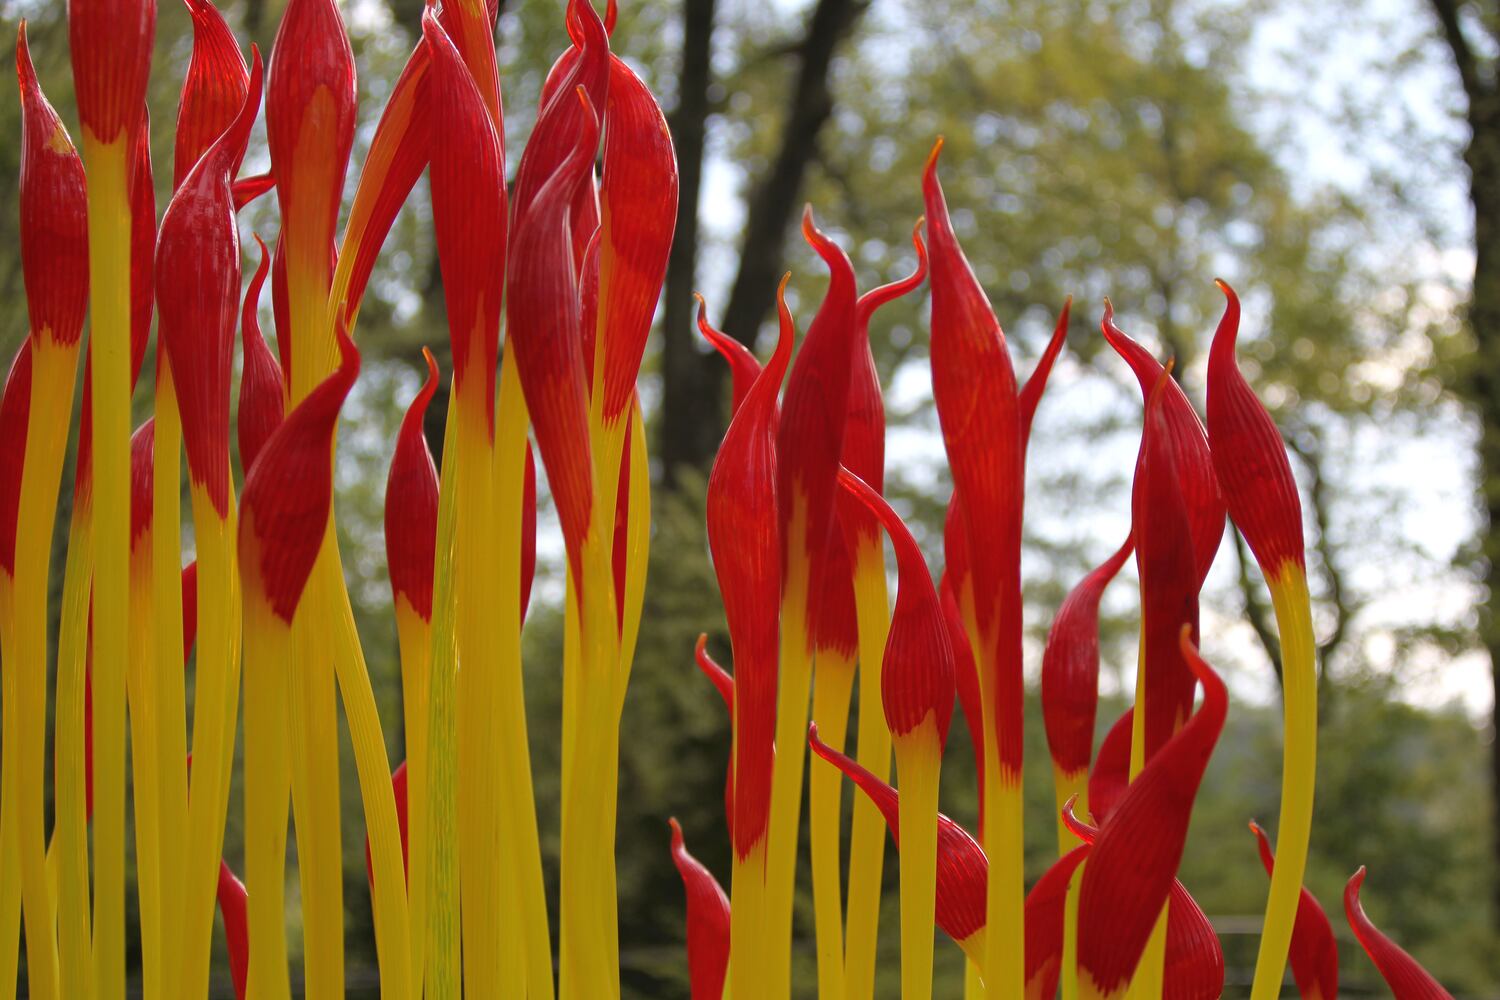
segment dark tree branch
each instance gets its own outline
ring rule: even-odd
[[[1443,37],[1451,53],[1463,87],[1471,102],[1482,98],[1492,85],[1482,77],[1478,63],[1461,23],[1462,0],[1430,0],[1439,22]]]
[[[694,298],[699,235],[698,215],[711,86],[711,48],[715,0],[685,0],[682,60],[678,84],[679,101],[668,119],[678,160],[679,190],[676,230],[667,266],[663,313],[664,344],[663,349],[664,395],[660,431],[664,486],[675,487],[678,470],[685,465],[699,465],[700,457],[713,454],[720,417],[698,387],[713,377],[706,372],[702,353],[696,342]]]
[[[773,308],[775,287],[784,266],[785,248],[809,166],[815,161],[819,135],[832,113],[831,68],[838,48],[869,0],[817,0],[802,43],[793,50],[799,60],[786,111],[779,146],[766,174],[759,179],[748,202],[746,228],[741,244],[738,269],[722,319],[722,329],[753,347],[759,330]],[[721,435],[725,417],[725,372],[722,361],[699,350],[693,331],[691,294],[696,252],[696,216],[690,221],[680,211],[679,228],[668,278],[662,417],[658,450],[666,486],[675,483],[681,469],[708,470]],[[688,0],[685,23],[682,102],[672,116],[681,176],[680,206],[695,214],[703,140],[693,135],[694,119],[707,117],[707,105],[692,107],[708,90],[708,35],[713,5],[707,4],[708,17],[695,25],[692,18],[704,18],[703,0]],[[697,83],[686,76],[695,66],[703,74]],[[693,172],[691,193],[688,172]]]
[[[1462,24],[1463,0],[1430,0],[1456,68],[1467,100],[1466,115],[1471,134],[1463,155],[1470,172],[1469,191],[1473,209],[1474,277],[1467,318],[1476,349],[1454,388],[1472,406],[1479,419],[1481,433],[1478,448],[1480,479],[1478,484],[1487,518],[1480,537],[1483,558],[1482,580],[1487,592],[1480,616],[1480,638],[1491,661],[1495,703],[1492,725],[1500,731],[1500,97],[1492,77],[1486,79]],[[1500,859],[1500,738],[1491,740],[1492,857]],[[1500,878],[1491,886],[1492,920],[1500,927]],[[1490,30],[1492,49],[1497,14],[1491,2],[1478,18]]]
[[[783,267],[785,240],[794,220],[808,166],[814,161],[820,132],[834,109],[830,78],[833,58],[838,46],[866,5],[862,0],[818,0],[800,51],[801,60],[790,96],[780,146],[768,173],[759,181],[747,207],[747,225],[741,249],[740,264],[724,316],[724,331],[753,347],[760,327],[772,310],[775,288]]]

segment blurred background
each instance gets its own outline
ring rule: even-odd
[[[921,166],[936,136],[947,137],[940,168],[957,230],[1006,330],[1019,373],[1028,373],[1066,295],[1074,298],[1068,344],[1040,408],[1029,461],[1025,563],[1028,672],[1033,682],[1051,615],[1067,590],[1124,539],[1141,407],[1137,385],[1097,332],[1106,294],[1126,331],[1175,361],[1188,394],[1201,403],[1206,346],[1223,302],[1211,279],[1225,277],[1244,297],[1243,363],[1286,434],[1303,494],[1323,674],[1318,809],[1308,881],[1340,930],[1348,996],[1387,994],[1345,930],[1338,892],[1357,864],[1371,867],[1364,900],[1373,917],[1461,997],[1500,997],[1500,898],[1494,667],[1500,656],[1500,466],[1500,2],[1473,0],[627,0],[613,44],[651,83],[670,119],[680,162],[682,205],[666,290],[641,379],[653,450],[654,530],[645,619],[622,734],[618,852],[623,986],[628,997],[686,997],[682,886],[668,856],[667,816],[681,819],[691,849],[729,883],[721,793],[730,735],[721,703],[691,663],[699,631],[726,664],[729,648],[702,528],[705,479],[727,417],[727,378],[694,330],[692,292],[704,293],[713,322],[765,353],[776,279],[792,269],[791,304],[804,330],[826,286],[826,274],[794,229],[804,201],[854,258],[863,289],[910,270]],[[1223,936],[1231,997],[1247,995],[1266,883],[1246,820],[1275,829],[1280,767],[1279,658],[1264,588],[1245,550],[1226,538],[1204,597],[1204,651],[1232,683],[1232,715],[1198,801],[1182,877]],[[418,386],[422,345],[447,358],[447,333],[425,186],[419,186],[389,239],[356,332],[367,361],[341,434],[338,509],[347,571],[394,761],[402,756],[395,636],[381,537],[381,498],[397,421]],[[940,566],[939,525],[950,487],[930,398],[925,291],[881,311],[870,332],[890,415],[888,491]],[[526,630],[527,697],[543,846],[556,899],[561,547],[544,498],[539,589]],[[502,0],[497,31],[511,171],[523,150],[546,69],[566,45],[561,0]],[[387,92],[417,37],[421,0],[350,0],[343,7],[359,65],[362,121],[347,193]],[[18,100],[5,87],[0,107],[0,357],[8,359],[27,329],[16,228]],[[357,786],[346,742],[342,789],[351,995],[374,995],[375,971]],[[59,0],[0,0],[6,59],[24,16],[44,87],[75,133],[64,6]],[[1133,684],[1138,603],[1129,566],[1104,600],[1101,726],[1116,716]],[[169,163],[176,97],[192,45],[186,8],[163,0],[151,84],[155,162]],[[1027,731],[1029,872],[1039,876],[1055,852],[1050,766],[1035,704]],[[944,811],[971,825],[977,812],[969,739],[957,724],[943,771]],[[284,0],[230,0],[224,11],[241,39],[270,52]],[[890,854],[883,933],[884,995],[896,996],[895,853]],[[802,900],[797,950],[801,995],[813,995],[811,899]],[[936,996],[960,996],[960,951],[941,941]],[[276,235],[274,198],[242,213],[243,234]],[[239,868],[241,806],[231,808],[226,855]],[[433,451],[441,448],[442,396],[428,422]],[[244,171],[268,166],[261,130]],[[157,169],[160,209],[170,172]],[[215,990],[231,995],[222,961]],[[272,332],[268,289],[260,313]]]

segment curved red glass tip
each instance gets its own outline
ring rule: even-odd
[[[694,648],[695,663],[707,679],[714,685],[725,705],[732,715],[734,703],[734,679],[712,657],[707,650],[707,633],[700,633]]]
[[[1041,703],[1049,748],[1056,767],[1072,775],[1087,770],[1091,762],[1098,698],[1099,642],[1099,604],[1103,593],[1132,551],[1133,541],[1129,535],[1119,549],[1075,586],[1059,608],[1045,644],[1041,670]]]
[[[678,170],[667,120],[649,89],[623,61],[611,56],[602,155],[603,171],[599,202],[601,214],[601,310],[604,337],[603,420],[617,421],[631,404],[647,338],[666,273],[667,261],[676,225],[678,202]]]
[[[535,438],[554,498],[575,581],[582,581],[581,552],[595,497],[588,425],[588,395],[582,358],[578,287],[571,249],[556,237],[565,225],[577,188],[590,179],[599,124],[582,89],[573,96],[585,119],[572,138],[571,152],[544,184],[525,213],[515,215],[505,308],[521,385],[531,409]]]
[[[1191,628],[1193,642],[1197,642],[1199,585],[1190,530],[1192,522],[1173,448],[1171,418],[1167,407],[1172,365],[1171,361],[1158,375],[1146,405],[1143,433],[1132,488],[1132,524],[1142,604],[1143,702],[1136,707],[1144,713],[1144,753],[1148,761],[1191,715],[1196,683],[1179,641],[1179,632],[1185,625]]]
[[[935,916],[938,927],[959,943],[985,925],[985,903],[988,872],[987,859],[976,840],[946,815],[939,813]],[[820,741],[815,720],[809,727],[808,742],[813,752],[837,768],[858,786],[883,815],[894,841],[899,844],[899,797],[893,788],[846,755],[829,747]]]
[[[1350,878],[1344,890],[1344,904],[1346,919],[1365,952],[1376,966],[1397,1000],[1452,1000],[1451,994],[1414,959],[1375,926],[1366,915],[1360,900],[1360,890],[1366,875],[1366,870],[1362,865]]]
[[[731,414],[736,413],[761,371],[761,365],[749,348],[736,339],[716,329],[707,321],[705,300],[701,294],[693,293],[698,304],[697,327],[701,334],[718,352],[729,366],[732,379],[732,401]]]
[[[911,732],[931,714],[936,724],[941,742],[945,743],[955,701],[954,658],[947,625],[933,582],[918,544],[902,520],[874,490],[847,470],[839,469],[838,482],[874,514],[892,540],[897,559],[899,583],[881,673],[882,702],[888,727],[896,738]]]
[[[1301,997],[1328,1000],[1338,997],[1339,966],[1337,946],[1329,918],[1315,897],[1304,887],[1301,891],[1292,933],[1288,957]],[[1274,871],[1274,855],[1266,832],[1252,819],[1248,826],[1256,838],[1260,858],[1268,876]]]
[[[715,574],[721,591],[736,673],[735,728],[736,732],[734,845],[741,859],[763,837],[768,819],[779,662],[781,559],[776,481],[776,398],[790,358],[794,333],[791,315],[785,304],[786,274],[777,295],[780,332],[776,350],[731,421],[711,471],[706,498],[706,526]]]
[[[855,335],[840,463],[882,495],[884,488],[886,419],[880,380],[869,342],[869,323],[876,310],[918,288],[928,275],[928,255],[921,231],[926,220],[919,218],[913,227],[912,240],[917,257],[916,267],[910,275],[867,291],[858,297],[855,308]],[[845,536],[853,546],[878,539],[879,525],[866,510],[841,506]]]
[[[247,910],[248,896],[246,888],[225,861],[221,860],[216,892],[217,902],[225,930],[227,948],[236,1000],[245,1000],[249,953]]]
[[[880,381],[869,342],[869,323],[878,309],[915,290],[926,280],[929,264],[927,249],[922,236],[925,218],[918,218],[912,230],[912,242],[918,260],[913,272],[907,276],[869,290],[857,297],[855,311],[856,328],[848,407],[840,462],[882,495],[884,484],[885,414]],[[871,536],[878,531],[872,519],[864,516],[860,529]]]
[[[1178,641],[1205,693],[1202,707],[1162,749],[1148,762],[1103,823],[1080,886],[1077,948],[1080,975],[1087,975],[1101,994],[1109,995],[1127,985],[1163,906],[1167,904],[1183,850],[1193,803],[1203,774],[1223,726],[1227,710],[1227,691],[1222,681],[1192,647],[1185,627]]]
[[[431,352],[424,348],[423,353],[428,369],[427,379],[408,407],[399,431],[387,479],[384,530],[389,576],[394,598],[404,598],[424,621],[431,621],[439,490],[439,477],[423,428],[427,408],[438,386],[439,378],[437,363]]]
[[[237,425],[237,435],[242,467],[248,474],[265,443],[283,420],[285,392],[283,376],[275,355],[270,350],[262,334],[258,318],[258,301],[270,267],[270,253],[259,236],[253,237],[260,249],[260,262],[248,286],[241,313],[242,367]]]
[[[713,660],[706,650],[707,635],[700,633],[695,645],[695,661],[700,670],[717,689],[728,711],[732,729],[734,722],[734,680],[722,667]],[[732,840],[734,824],[734,762],[732,754],[727,767],[724,799],[726,823]]]
[[[229,516],[229,401],[234,333],[240,307],[240,247],[233,211],[229,172],[236,150],[243,145],[259,109],[262,66],[259,52],[252,47],[252,77],[246,100],[234,122],[205,152],[174,195],[161,222],[155,265],[160,341],[169,358],[182,416],[183,436],[191,479],[204,488],[220,517]]]
[[[193,50],[179,100],[173,166],[173,188],[179,186],[205,151],[233,122],[244,103],[249,84],[249,71],[239,46],[223,16],[211,0],[184,0],[193,21]],[[236,175],[245,152],[242,146],[235,155],[230,173],[231,179]]]
[[[431,7],[422,16],[423,31],[432,59],[427,95],[434,134],[443,136],[443,142],[435,147],[429,171],[434,225],[452,348],[455,395],[463,399],[471,379],[479,379],[472,389],[488,402],[488,418],[492,435],[500,311],[506,267],[506,203],[500,140],[477,83]]]
[[[145,101],[154,36],[157,3],[153,0],[68,0],[67,14],[76,100],[81,125],[101,143],[112,143],[131,134]]]
[[[275,185],[275,178],[273,173],[268,172],[237,179],[232,183],[232,196],[236,211],[240,210],[263,195],[274,189]]]
[[[1100,746],[1089,775],[1089,802],[1090,812],[1097,823],[1105,823],[1128,787],[1134,708],[1125,711],[1110,728]]]
[[[1068,799],[1060,813],[1063,823],[1070,832],[1085,844],[1093,844],[1097,838],[1099,830],[1076,815],[1075,808],[1078,796],[1075,794]]]
[[[1210,455],[1210,441],[1192,405],[1175,380],[1169,380],[1163,391],[1162,410],[1173,464],[1191,527],[1193,555],[1200,587],[1213,561],[1224,532],[1225,503],[1214,468],[1215,459]],[[1147,400],[1165,369],[1149,352],[1125,334],[1115,323],[1113,304],[1106,297],[1101,325],[1105,338],[1116,352],[1131,368],[1140,386],[1143,401]]]
[[[266,445],[245,483],[239,526],[239,557],[246,591],[257,593],[273,613],[290,625],[322,542],[332,502],[332,463],[328,461],[339,411],[359,372],[359,354],[347,335],[340,331],[341,366],[315,388],[288,416]]]
[[[0,571],[13,577],[15,568],[15,547],[20,496],[31,395],[32,346],[29,338],[23,342],[10,367],[0,401]]]
[[[1054,331],[1033,371],[1019,391],[1019,401],[1023,449],[1029,442],[1029,437],[1036,410],[1043,394],[1051,371],[1065,341],[1069,322],[1072,298],[1068,296],[1065,300],[1055,325]]]
[[[1267,577],[1274,580],[1288,563],[1300,569],[1304,566],[1304,546],[1300,498],[1281,436],[1266,409],[1239,371],[1234,354],[1241,310],[1237,296],[1224,281],[1215,282],[1226,297],[1226,309],[1213,339],[1208,366],[1207,416],[1214,466],[1232,517]]]
[[[19,25],[15,56],[22,111],[19,193],[20,250],[31,334],[67,348],[78,343],[88,302],[88,237],[86,184],[83,164],[62,122],[42,92],[30,58],[25,20]]]
[[[816,227],[810,205],[805,207],[801,227],[804,239],[818,254],[831,273],[828,290],[806,333],[787,378],[777,435],[777,483],[783,566],[790,566],[793,558],[808,558],[816,573],[829,532],[835,501],[835,484],[843,443],[849,391],[856,294],[853,268],[844,250]],[[806,553],[791,553],[792,540],[790,533],[795,512],[802,510]],[[809,595],[809,607],[816,606],[816,588]]]
[[[912,232],[912,242],[917,258],[916,266],[910,275],[873,288],[859,295],[856,304],[856,321],[865,333],[874,313],[884,306],[912,292],[926,280],[929,267],[929,255],[922,234],[926,221],[925,217],[919,217],[914,224]]]
[[[679,822],[673,817],[668,821],[671,829],[671,853],[684,885],[686,896],[686,920],[689,972],[692,1000],[717,1000],[722,996],[729,957],[731,912],[729,899],[710,871],[687,851]]]
[[[964,714],[970,736],[977,777],[979,801],[983,801],[984,780],[983,725],[983,713],[977,666],[950,578],[946,571],[940,579],[939,593],[953,656],[955,688],[959,705]],[[979,828],[982,839],[983,819],[981,814]]]

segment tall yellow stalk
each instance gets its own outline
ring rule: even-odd
[[[890,620],[883,546],[878,535],[867,538],[853,555],[859,639],[859,716],[857,736],[857,762],[883,781],[890,775],[891,739],[881,708],[881,665]],[[874,994],[875,960],[886,833],[884,818],[867,796],[855,797],[852,816],[845,956],[845,987],[849,997],[863,998]]]
[[[1281,804],[1277,830],[1276,858],[1252,988],[1252,1000],[1269,1000],[1279,994],[1302,886],[1312,822],[1317,745],[1318,701],[1315,642],[1305,570],[1288,561],[1278,574],[1267,574],[1283,655],[1284,753]]]
[[[839,1000],[844,996],[843,922],[840,861],[842,773],[825,761],[813,760],[809,776],[809,824],[815,915],[819,996]],[[825,647],[817,653],[813,683],[812,720],[817,722],[826,742],[832,749],[843,752],[855,669],[854,658]]]
[[[528,996],[548,1000],[554,995],[550,937],[525,712],[521,650],[521,589],[523,512],[528,412],[515,367],[513,349],[508,340],[502,352],[492,473],[496,534],[498,578],[493,581],[494,630],[499,645],[495,683],[496,711],[491,727],[495,735],[500,787],[498,802],[503,844],[510,845],[511,855],[507,862],[511,895],[520,924]]]
[[[163,859],[186,858],[188,801],[187,726],[183,639],[181,508],[182,428],[169,360],[163,354],[158,360],[153,458],[153,581],[151,602],[155,631],[154,642],[159,732],[156,743],[160,779],[159,826]],[[180,967],[186,896],[185,872],[181,864],[167,863],[161,870],[162,937],[167,977]]]
[[[26,431],[26,461],[22,475],[15,554],[14,610],[16,623],[15,668],[19,675],[17,703],[20,736],[19,841],[31,995],[59,996],[57,943],[54,934],[55,909],[46,873],[43,795],[47,691],[47,595],[52,532],[78,349],[54,344],[49,336],[33,334],[31,408]]]
[[[142,986],[145,996],[160,996],[163,989],[163,958],[161,928],[161,897],[160,788],[157,745],[159,707],[155,682],[154,616],[151,605],[153,574],[154,532],[148,521],[143,536],[131,539],[131,569],[132,607],[127,681],[127,702],[129,713],[134,804],[136,873],[139,904]],[[132,503],[150,504],[150,496],[132,497]],[[139,436],[132,447],[141,447]]]
[[[193,736],[193,761],[188,802],[188,837],[180,993],[194,994],[208,982],[215,897],[226,815],[228,769],[232,762],[239,687],[241,617],[233,489],[228,489],[228,513],[221,517],[203,485],[192,484],[192,507],[198,555],[198,631]]]
[[[777,752],[773,768],[767,873],[767,919],[765,923],[766,996],[774,998],[789,996],[793,906],[799,829],[807,749],[805,741],[812,667],[811,632],[807,611],[811,568],[808,557],[805,497],[792,498],[792,516],[786,520],[788,535],[782,542],[787,556],[783,588],[776,731]]]
[[[88,169],[88,211],[91,312],[90,348],[93,371],[93,453],[95,562],[93,660],[95,780],[94,853],[94,958],[96,987],[101,997],[112,998],[124,996],[125,661],[130,610],[129,569],[130,304],[131,213],[129,197],[128,141],[123,133],[108,143],[100,143],[85,129],[84,154]]]
[[[92,506],[87,489],[78,495],[70,527],[58,645],[57,698],[54,738],[57,749],[54,782],[55,810],[54,842],[56,858],[58,934],[63,986],[85,997],[94,995],[90,919],[85,741],[85,696],[89,635],[88,623],[92,582]]]

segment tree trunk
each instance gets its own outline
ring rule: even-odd
[[[867,4],[867,0],[817,0],[804,40],[798,48],[799,67],[790,95],[778,151],[767,174],[760,179],[749,202],[738,270],[722,320],[723,330],[753,348],[760,328],[773,309],[775,288],[782,270],[787,235],[794,221],[807,169],[815,157],[819,133],[833,111],[830,73],[836,49]],[[695,343],[690,294],[681,283],[692,278],[694,261],[685,256],[669,266],[664,367],[663,408],[658,451],[668,489],[677,481],[681,470],[708,470],[722,433],[725,416],[725,368],[719,358],[706,356]],[[701,132],[696,152],[678,144],[679,168],[682,172],[680,205],[695,211],[702,147]],[[692,53],[685,51],[682,105],[697,99],[686,79]],[[696,224],[688,232],[679,227],[676,244],[696,249]],[[694,0],[688,0],[688,29],[685,33],[685,50],[690,46]],[[707,33],[701,40],[706,82]],[[688,172],[693,174],[692,200],[689,200]],[[681,105],[672,125],[676,136]]]
[[[1464,154],[1470,173],[1470,195],[1473,208],[1475,267],[1468,319],[1476,349],[1466,378],[1457,389],[1468,398],[1480,419],[1481,435],[1479,444],[1480,474],[1486,521],[1482,529],[1483,579],[1487,593],[1481,616],[1481,637],[1492,664],[1495,703],[1491,721],[1495,731],[1500,733],[1500,91],[1493,72],[1475,53],[1492,50],[1498,40],[1492,35],[1471,46],[1467,32],[1496,24],[1495,13],[1486,2],[1481,16],[1460,23],[1461,0],[1430,0],[1467,97],[1466,116],[1471,132]],[[1494,861],[1500,869],[1500,739],[1492,739],[1492,848]],[[1498,875],[1492,888],[1493,919],[1500,925],[1500,879]]]
[[[706,391],[704,383],[715,384],[720,378],[707,364],[695,341],[695,293],[699,230],[698,214],[711,80],[711,43],[716,0],[685,0],[682,59],[678,83],[679,101],[668,120],[678,161],[679,189],[676,229],[666,272],[663,317],[664,340],[663,355],[664,388],[659,450],[666,489],[677,486],[677,473],[684,468],[704,468],[717,446],[717,431],[722,419],[720,393]]]

